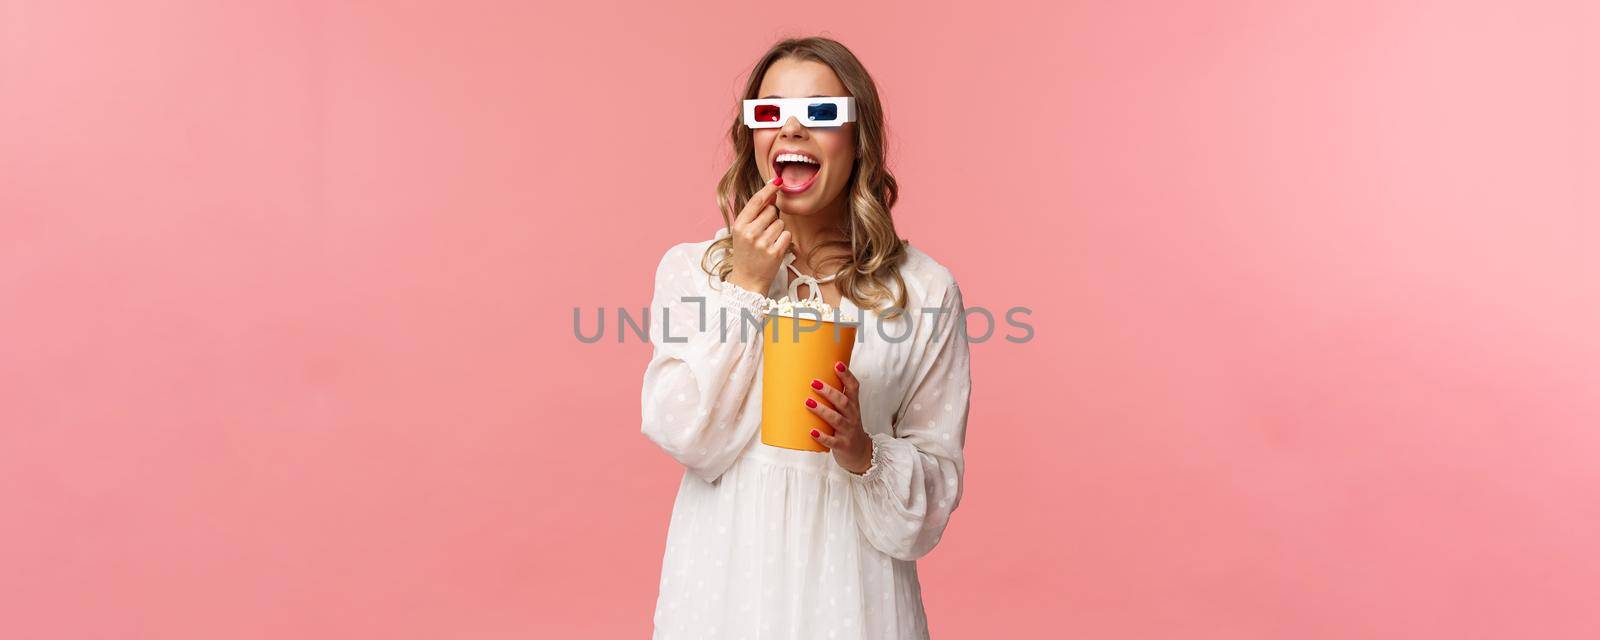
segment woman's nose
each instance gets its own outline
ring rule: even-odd
[[[797,117],[790,117],[779,130],[783,137],[800,137],[806,132],[806,128],[801,124]]]

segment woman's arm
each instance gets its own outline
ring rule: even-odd
[[[891,432],[873,433],[873,463],[864,474],[849,476],[859,528],[875,549],[900,560],[915,560],[927,554],[938,543],[962,494],[964,463],[963,448],[970,395],[969,347],[962,321],[964,307],[960,290],[946,272],[947,282],[937,323],[932,323],[930,341],[916,368],[911,394]],[[931,312],[917,317],[931,323]]]
[[[698,284],[710,277],[701,269],[695,245],[683,243],[669,250],[658,265],[650,310],[650,337],[654,351],[644,375],[642,394],[642,432],[692,473],[707,482],[714,482],[729,468],[760,427],[761,407],[750,401],[752,386],[757,383],[761,354],[760,324],[765,296],[728,283],[715,283],[721,290],[709,290]]]
[[[732,283],[771,283],[792,240],[774,204],[782,180],[776,177],[752,196],[729,226],[731,271],[729,282],[720,282],[700,269],[701,255],[694,244],[681,244],[668,251],[659,264],[650,312],[654,353],[645,373],[642,394],[642,432],[699,478],[713,483],[729,468],[760,427],[761,407],[750,402],[750,393],[759,372],[765,290],[759,292]]]

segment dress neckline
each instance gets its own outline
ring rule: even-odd
[[[791,250],[787,250],[782,265],[786,269],[794,274],[792,278],[785,274],[788,296],[791,300],[799,300],[799,287],[804,285],[809,287],[810,293],[807,297],[812,300],[823,301],[819,285],[834,281],[842,271],[834,273],[822,278],[818,278],[800,272],[793,264],[798,256]],[[841,293],[839,306],[843,307],[849,303],[849,298]]]
[[[823,279],[819,279],[800,273],[797,268],[793,267],[793,262],[798,258],[791,248],[786,251],[783,263],[783,268],[779,268],[779,274],[784,276],[784,284],[785,290],[790,292],[790,300],[799,299],[797,294],[799,284],[809,284],[812,280],[819,284],[833,281],[838,277],[839,273],[832,274]],[[864,319],[862,309],[841,292],[839,310],[848,309],[858,322]],[[728,227],[719,227],[714,234],[714,239],[720,239],[730,234]],[[811,290],[814,294],[815,299],[821,300],[821,295],[818,287],[812,286]],[[786,272],[792,272],[796,275],[792,279]]]

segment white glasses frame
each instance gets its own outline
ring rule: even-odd
[[[806,127],[835,127],[857,120],[853,97],[843,96],[838,97],[786,98],[752,99],[743,101],[743,119],[746,126],[752,129],[777,128],[782,127],[792,117]],[[811,106],[833,105],[837,118],[823,122],[812,121],[809,114]],[[777,121],[757,121],[756,117],[757,107],[776,106],[780,112]]]

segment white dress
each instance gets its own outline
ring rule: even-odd
[[[759,329],[750,326],[740,340],[741,308],[760,316],[761,295],[721,281],[701,270],[701,259],[711,240],[676,245],[667,251],[656,270],[649,331],[654,350],[642,383],[642,433],[685,468],[672,513],[654,616],[654,639],[838,640],[928,638],[915,561],[936,546],[963,494],[963,448],[970,391],[968,340],[961,324],[962,296],[949,270],[912,246],[900,270],[907,287],[907,315],[886,321],[841,297],[841,306],[862,321],[850,368],[860,381],[862,420],[876,447],[871,468],[860,476],[838,466],[832,454],[771,447],[760,442],[762,345]],[[779,298],[788,292],[788,270],[780,269],[766,295]]]

